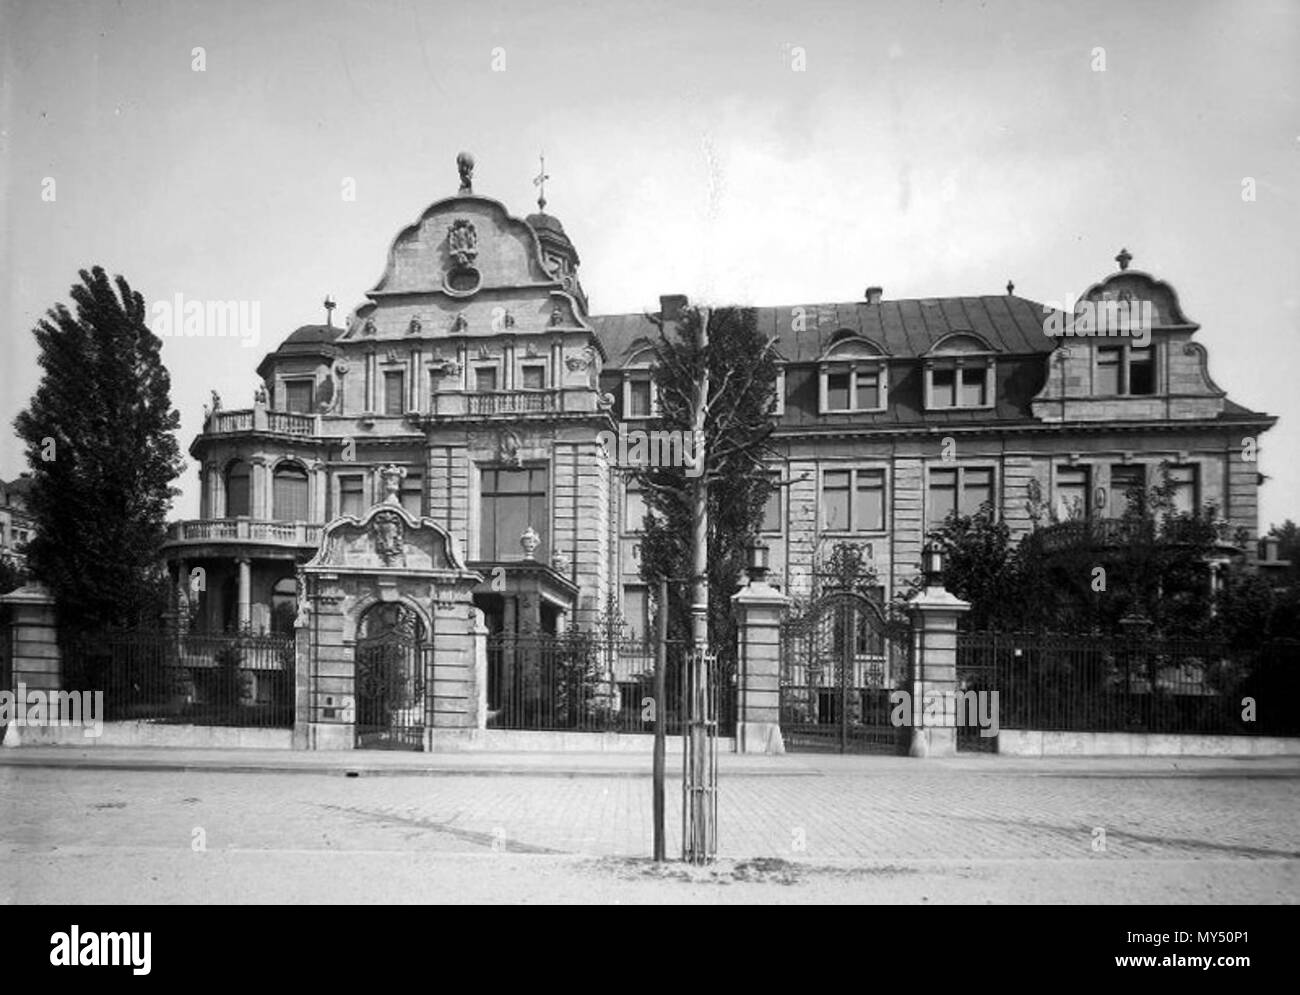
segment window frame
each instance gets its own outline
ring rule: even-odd
[[[1094,517],[1095,506],[1094,493],[1094,474],[1091,464],[1054,463],[1052,474],[1052,488],[1051,492],[1053,496],[1052,511],[1056,510],[1061,499],[1060,488],[1060,476],[1063,472],[1082,473],[1083,477],[1083,500],[1082,519],[1086,521]],[[1076,520],[1071,518],[1059,520],[1063,521]]]
[[[1092,396],[1099,398],[1145,398],[1158,396],[1160,392],[1159,366],[1156,343],[1152,341],[1147,347],[1137,347],[1128,342],[1100,343],[1093,349],[1092,366]],[[1151,388],[1148,393],[1132,393],[1132,363],[1131,352],[1136,349],[1149,357],[1150,376]],[[1102,365],[1101,358],[1103,352],[1117,354],[1116,366],[1117,391],[1113,393],[1102,393],[1099,384]]]
[[[955,471],[955,509],[958,516],[963,517],[977,513],[978,507],[968,512],[962,511],[963,497],[967,490],[965,476],[967,470],[990,471],[990,504],[993,511],[992,522],[1001,521],[1001,486],[998,463],[992,461],[978,461],[954,463],[939,462],[927,466],[925,475],[924,512],[927,530],[941,526],[946,518],[934,519],[930,495],[933,485],[933,476],[936,471],[942,472]]]
[[[386,417],[402,417],[408,409],[408,396],[409,380],[406,367],[400,368],[386,368],[381,370],[382,393],[382,414]],[[393,378],[399,378],[401,386],[398,399],[398,412],[390,410],[390,398],[389,385]]]
[[[817,500],[819,511],[819,533],[829,535],[881,535],[889,532],[891,519],[889,498],[890,482],[889,467],[876,464],[826,465],[819,470]],[[881,482],[881,501],[880,526],[876,528],[858,528],[856,521],[856,497],[859,490],[858,481],[859,473],[879,474]],[[827,473],[849,473],[848,500],[848,523],[846,528],[832,528],[827,524],[826,479]]]
[[[544,391],[550,388],[549,365],[545,359],[528,359],[519,363],[519,378],[518,389],[526,391]],[[528,370],[541,370],[541,387],[525,387],[525,375]]]
[[[765,471],[770,478],[774,478],[779,484],[773,487],[769,499],[774,494],[777,502],[777,513],[778,527],[774,530],[764,528],[764,518],[760,518],[758,529],[758,534],[777,536],[784,535],[786,522],[786,507],[785,500],[788,487],[780,485],[783,481],[783,470],[770,468]]]
[[[472,378],[467,384],[467,388],[471,393],[480,394],[500,393],[503,389],[503,381],[501,363],[495,359],[486,361],[475,361],[470,364],[470,369]],[[478,384],[479,373],[486,370],[492,370],[495,387],[488,391],[481,389]]]
[[[276,398],[282,402],[281,411],[291,413],[312,414],[316,388],[316,378],[311,374],[283,376],[279,378],[280,390]],[[296,411],[289,405],[289,387],[303,385],[307,386],[307,407],[301,411]]]
[[[887,410],[889,389],[888,360],[886,356],[822,360],[818,365],[819,387],[819,414],[846,414],[879,413]],[[845,374],[849,375],[848,398],[849,406],[844,408],[833,408],[829,406],[829,377]],[[873,407],[859,407],[857,403],[859,392],[859,373],[875,374],[877,380],[878,404]]]
[[[992,353],[961,353],[928,357],[924,361],[924,402],[926,411],[981,411],[992,410],[996,405],[996,361]],[[983,404],[963,404],[964,379],[966,372],[977,369],[983,373]],[[953,374],[953,404],[936,404],[934,388],[934,372],[951,370]]]

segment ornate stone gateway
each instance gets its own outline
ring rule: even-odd
[[[465,567],[457,542],[435,520],[410,515],[397,500],[401,469],[391,466],[381,471],[387,497],[360,517],[343,516],[325,526],[317,555],[301,568],[295,742],[299,747],[329,749],[430,749],[436,731],[484,729],[486,716],[486,630],[470,593],[482,578]]]
[[[837,590],[818,599],[802,615],[783,624],[781,636],[780,724],[787,750],[895,753],[901,738],[890,720],[890,692],[896,686],[905,687],[908,674],[908,642],[905,636],[892,634],[881,607],[863,594]]]
[[[372,605],[362,617],[355,649],[356,741],[357,748],[422,750],[426,721],[426,672],[432,657],[421,620],[415,612],[403,603]]]

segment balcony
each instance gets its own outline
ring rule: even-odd
[[[253,544],[291,548],[316,548],[319,544],[323,525],[303,522],[258,521],[242,519],[211,519],[187,520],[173,523],[169,526],[167,545],[228,543],[233,544]]]
[[[271,411],[258,407],[253,409],[235,410],[221,410],[212,413],[205,424],[205,434],[218,434],[251,431],[264,431],[294,436],[307,437],[320,435],[318,416],[313,414]]]
[[[1141,519],[1095,518],[1091,519],[1075,519],[1046,526],[1037,532],[1043,553],[1054,553],[1064,549],[1084,546],[1095,549],[1108,549],[1132,544],[1142,539],[1146,521]],[[1197,542],[1201,537],[1194,533],[1200,526],[1198,522],[1179,519],[1172,522],[1166,535],[1173,541]],[[1230,523],[1221,519],[1211,525],[1213,541],[1222,548],[1235,547],[1240,544]]]
[[[539,413],[558,411],[557,392],[546,390],[530,390],[528,391],[501,391],[468,395],[468,410],[470,415],[485,415]]]

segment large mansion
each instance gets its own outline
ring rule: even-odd
[[[472,160],[462,155],[459,193],[434,203],[394,238],[381,279],[349,316],[297,328],[257,366],[262,383],[249,407],[228,410],[215,402],[191,448],[202,483],[200,518],[173,524],[166,556],[179,588],[202,567],[194,624],[211,632],[239,626],[292,631],[302,567],[316,552],[324,524],[351,516],[358,521],[393,492],[412,519],[429,518],[451,538],[467,568],[482,578],[472,595],[492,631],[545,632],[592,623],[614,598],[634,635],[648,626],[648,596],[638,568],[638,533],[645,505],[597,437],[602,432],[653,426],[656,408],[650,368],[657,316],[671,323],[686,299],[662,296],[659,314],[592,315],[579,276],[579,255],[558,218],[543,211],[521,219],[472,187]],[[1133,485],[1154,483],[1162,465],[1176,485],[1175,504],[1184,508],[1213,503],[1224,521],[1225,542],[1244,548],[1258,536],[1256,438],[1276,420],[1230,401],[1209,374],[1207,354],[1170,284],[1130,267],[1126,251],[1117,270],[1086,289],[1082,302],[1149,302],[1150,337],[1048,337],[1043,306],[1014,294],[897,300],[872,287],[859,301],[758,308],[760,327],[778,338],[782,365],[774,442],[782,458],[769,469],[789,486],[776,489],[762,522],[775,583],[790,594],[806,593],[825,554],[836,542],[859,542],[870,554],[886,598],[918,572],[924,535],[952,510],[972,511],[988,500],[1017,534],[1070,519],[1117,517]]]

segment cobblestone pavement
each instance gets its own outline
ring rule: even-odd
[[[936,761],[802,756],[748,765],[724,764],[719,797],[720,866],[709,871],[655,869],[636,862],[651,852],[651,783],[636,770],[649,762],[636,757],[559,777],[490,763],[432,774],[396,769],[348,778],[341,767],[316,771],[118,770],[0,764],[0,795],[5,801],[0,837],[0,898],[13,901],[374,901],[426,900],[683,901],[951,901],[1010,900],[1295,902],[1300,894],[1300,766],[1293,760],[1211,761],[1009,761],[994,757]],[[669,854],[680,848],[680,783],[671,764],[668,797]]]

